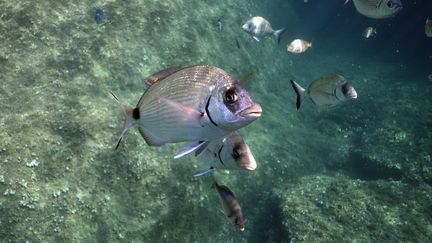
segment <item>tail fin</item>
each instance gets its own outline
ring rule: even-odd
[[[303,88],[298,84],[295,81],[291,80],[290,81],[291,83],[293,88],[297,95],[296,104],[297,111],[298,110],[299,110],[304,97],[305,89]]]
[[[135,109],[130,108],[125,105],[111,92],[110,93],[112,97],[120,107],[122,109],[125,119],[123,129],[119,137],[118,138],[117,143],[115,149],[117,149],[118,148],[123,137],[126,133],[136,122],[133,116],[133,110]]]
[[[283,34],[286,29],[287,28],[284,28],[274,31],[273,35],[278,44],[280,43],[280,38],[282,34]]]

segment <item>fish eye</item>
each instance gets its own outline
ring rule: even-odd
[[[234,159],[238,159],[241,155],[240,151],[237,149],[233,149],[233,151],[232,155]]]
[[[225,92],[225,100],[228,104],[232,104],[236,102],[238,98],[237,94],[235,89],[230,89]]]
[[[234,147],[232,151],[232,155],[235,160],[237,160],[242,157],[242,146],[239,144],[235,146]]]
[[[387,7],[392,8],[393,6],[393,2],[392,1],[388,1],[387,3]]]

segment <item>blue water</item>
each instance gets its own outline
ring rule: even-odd
[[[432,137],[432,81],[427,78],[432,72],[432,38],[425,37],[424,26],[427,17],[432,18],[432,4],[428,1],[403,1],[404,9],[393,18],[376,20],[360,15],[351,3],[343,6],[343,1],[223,1],[147,1],[24,2],[0,1],[0,73],[1,85],[0,150],[0,240],[6,242],[331,242],[428,242],[432,237],[431,223],[432,165],[431,159]],[[112,91],[127,104],[135,105],[146,88],[144,81],[147,76],[166,67],[202,63],[220,67],[238,78],[250,73],[251,79],[243,83],[263,108],[262,117],[240,131],[259,165],[255,171],[220,171],[198,178],[191,176],[209,164],[205,159],[189,156],[174,160],[173,156],[187,144],[168,145],[158,148],[148,146],[134,127],[115,151],[116,140],[122,126],[122,114],[107,92]],[[359,98],[331,107],[318,107],[307,98],[298,112],[295,106],[296,95],[290,84],[291,78],[304,87],[328,73],[336,73],[345,77],[357,90]],[[234,192],[243,212],[246,228],[243,233],[234,226],[234,218],[226,218],[216,191],[211,186],[214,179]],[[287,27],[279,45],[269,37],[257,42],[241,29],[241,25],[252,16],[263,16],[276,29]],[[287,44],[298,37],[313,42],[313,47],[302,54],[287,53]],[[376,27],[378,34],[368,39],[361,36],[367,26]],[[96,15],[96,9],[103,9],[103,16]],[[223,24],[221,30],[216,23],[220,18]]]

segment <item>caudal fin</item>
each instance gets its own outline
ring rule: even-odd
[[[117,143],[115,149],[117,149],[118,148],[123,137],[126,133],[136,122],[136,121],[133,116],[133,110],[135,109],[130,108],[125,105],[111,92],[110,93],[111,95],[114,100],[119,105],[123,112],[125,119],[123,129],[119,137],[118,138]]]
[[[305,89],[303,88],[298,84],[295,81],[291,80],[290,81],[292,86],[297,95],[296,103],[296,107],[298,111],[299,110],[304,97]]]
[[[278,44],[280,43],[280,39],[282,34],[283,34],[286,29],[287,28],[284,28],[274,31],[273,35]]]

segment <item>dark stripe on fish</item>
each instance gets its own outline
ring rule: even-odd
[[[381,4],[385,1],[381,0],[376,7],[378,9],[379,9],[381,5]]]
[[[205,110],[209,119],[211,122],[213,124],[217,127],[218,126],[211,117],[210,113],[208,109],[210,102],[211,96],[210,96],[206,104]]]
[[[225,166],[225,165],[221,157],[221,152],[223,148],[223,145],[222,145],[219,150],[218,152],[218,156],[219,160],[221,163],[221,164]]]
[[[337,91],[337,87],[335,88],[334,89],[332,93],[334,97],[338,100],[340,100],[337,95],[336,93]]]

